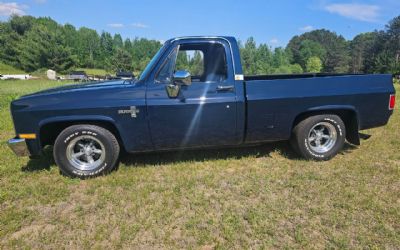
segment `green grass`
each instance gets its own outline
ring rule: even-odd
[[[0,62],[0,74],[26,74],[23,70],[17,69],[13,67]]]
[[[396,110],[387,126],[367,131],[373,137],[363,141],[360,147],[346,146],[343,152],[329,162],[314,162],[297,159],[285,142],[244,149],[209,150],[124,156],[118,170],[107,176],[82,181],[61,176],[52,159],[50,149],[45,150],[45,156],[37,160],[15,157],[6,146],[5,141],[14,135],[7,104],[19,95],[60,84],[56,82],[18,81],[0,82],[0,142],[0,248],[185,248],[221,249],[242,248],[345,248],[400,249],[400,114]]]
[[[78,71],[84,71],[87,73],[85,74],[92,75],[98,75],[103,76],[107,74],[115,75],[114,74],[116,73],[114,72],[110,72],[103,69],[94,69],[84,68],[75,69]]]

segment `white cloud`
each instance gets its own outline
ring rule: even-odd
[[[7,17],[13,15],[19,15],[19,16],[27,14],[25,12],[25,11],[28,7],[27,5],[19,4],[15,2],[0,2],[0,16],[4,16]]]
[[[379,14],[380,10],[380,7],[376,5],[361,4],[351,3],[345,3],[341,4],[330,4],[325,6],[324,9],[329,12],[332,13],[338,14],[345,17],[361,21],[372,22],[376,22],[378,19]]]
[[[315,29],[313,26],[309,25],[299,28],[300,31],[307,32],[311,31]]]
[[[277,45],[279,42],[280,41],[276,38],[273,38],[268,42],[272,45]]]
[[[137,23],[133,23],[131,24],[133,27],[138,28],[144,29],[150,27],[148,25],[138,22]]]
[[[108,27],[115,28],[123,28],[124,26],[124,24],[120,23],[111,23],[107,25]]]

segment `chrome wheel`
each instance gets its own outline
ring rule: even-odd
[[[314,152],[321,153],[325,153],[332,149],[336,143],[337,139],[337,133],[334,125],[330,123],[326,122],[320,122],[313,126],[309,132],[307,140],[309,146]]]
[[[90,135],[81,135],[71,140],[66,149],[67,157],[68,161],[77,169],[86,171],[95,169],[99,167],[105,160],[106,155],[105,152],[105,148],[103,144],[96,138]]]

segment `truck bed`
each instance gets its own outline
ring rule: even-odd
[[[391,75],[352,75],[322,74],[303,74],[299,75],[285,75],[251,76],[245,77],[247,109],[247,128],[246,141],[251,142],[268,139],[272,140],[289,139],[294,121],[300,115],[305,112],[322,111],[347,110],[356,114],[358,122],[358,130],[366,129],[386,124],[392,112],[388,108],[389,95],[394,93],[394,89]]]

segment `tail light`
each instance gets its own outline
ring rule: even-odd
[[[389,110],[393,110],[395,107],[395,94],[391,94],[393,95],[390,95],[389,102]]]

